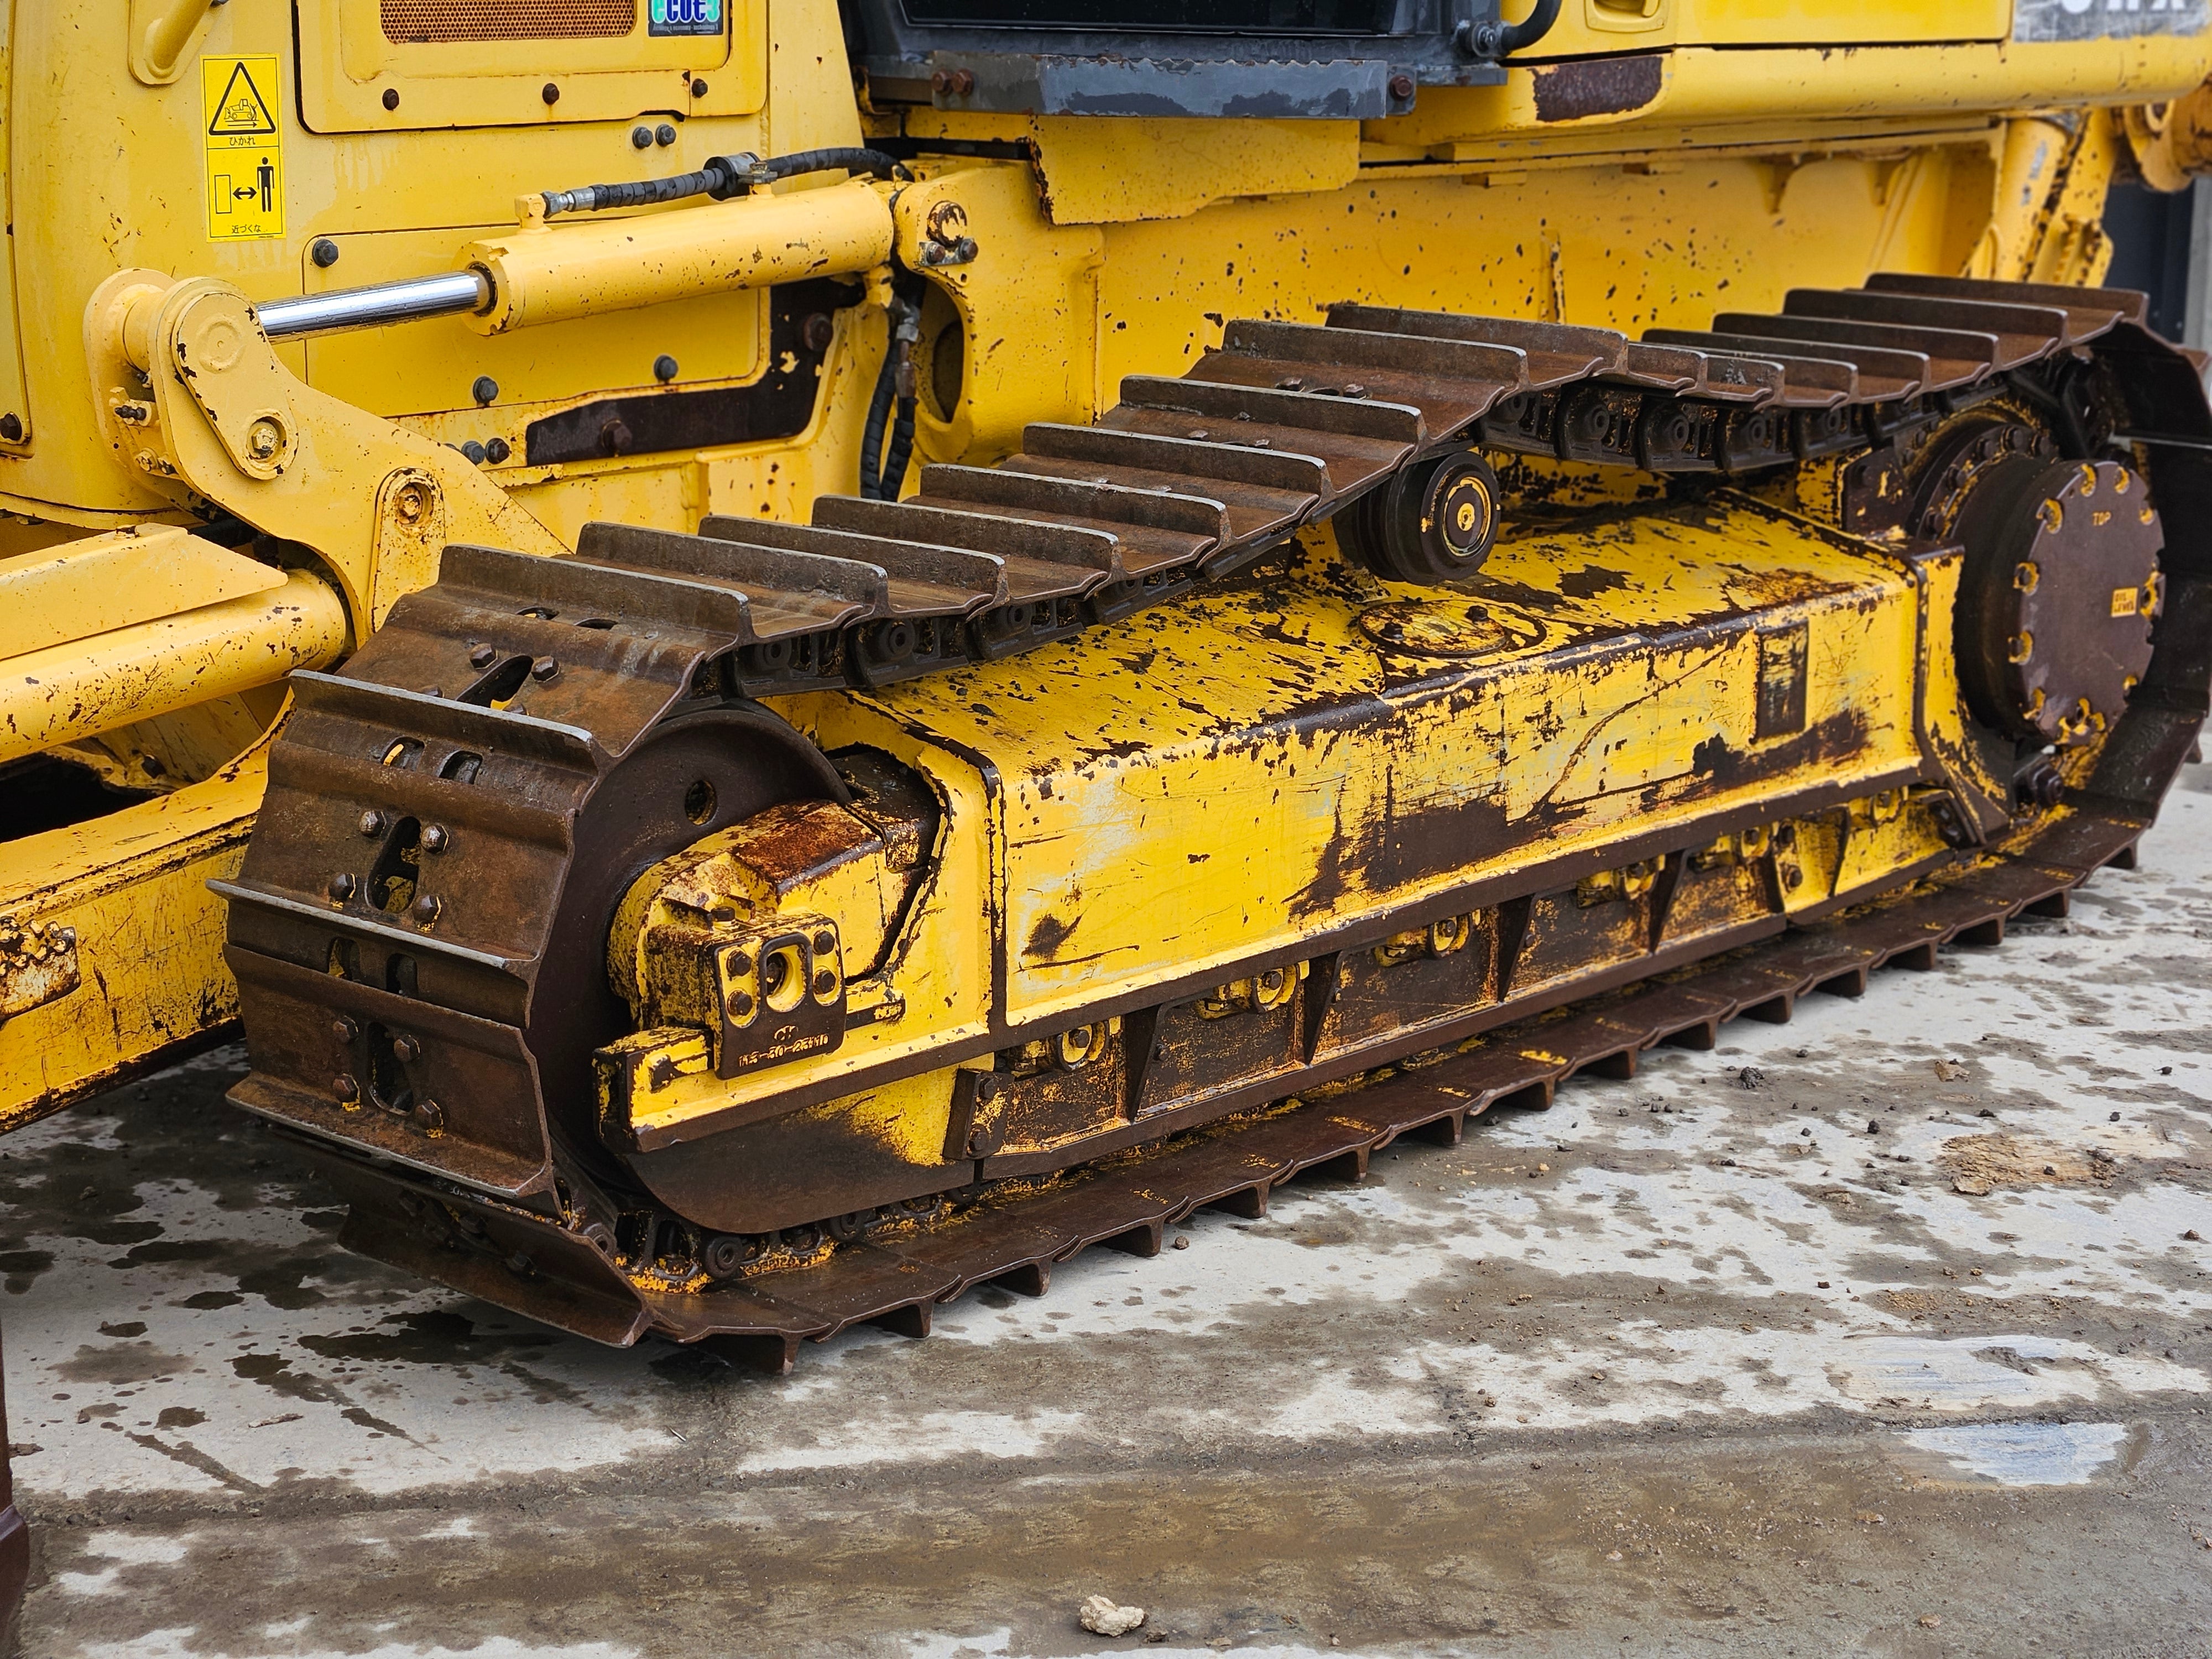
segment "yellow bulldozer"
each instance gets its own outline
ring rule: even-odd
[[[921,1334],[934,1304],[986,1279],[1038,1292],[1055,1263],[1094,1243],[1143,1252],[1200,1206],[1258,1213],[1273,1186],[1596,1072],[1627,1074],[1641,1052],[1984,940],[2131,851],[2204,718],[2212,634],[2212,431],[2200,368],[2105,277],[2112,181],[2179,189],[2211,155],[2207,0],[92,0],[10,17],[0,353],[0,1118],[22,1123],[243,1025],[252,1069],[233,1097],[317,1158],[348,1202],[349,1246],[601,1341],[714,1340],[769,1366],[860,1320]]]

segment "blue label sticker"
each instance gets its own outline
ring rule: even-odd
[[[709,36],[720,34],[723,27],[723,0],[649,0],[648,32],[652,36]]]

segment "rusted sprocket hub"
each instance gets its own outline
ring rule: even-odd
[[[2063,745],[2094,739],[2116,720],[2149,660],[2151,625],[2160,597],[2157,561],[2164,534],[2143,481],[2118,462],[2046,461],[2032,454],[2011,454],[1981,471],[1957,517],[1954,533],[1966,550],[1956,615],[1955,643],[1961,684],[1970,708],[1981,722],[2015,738]]]

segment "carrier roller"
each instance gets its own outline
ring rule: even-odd
[[[781,1368],[798,1342],[869,1320],[920,1334],[933,1304],[986,1279],[1040,1291],[1051,1265],[1095,1243],[1150,1251],[1165,1224],[1207,1205],[1257,1212],[1270,1188],[1313,1168],[1357,1176],[1373,1148],[1552,1088],[1819,989],[1858,991],[1871,968],[1982,941],[2130,850],[2197,732],[2212,670],[2212,568],[2201,533],[2212,419],[2190,362],[2144,330],[2138,295],[1881,276],[1635,342],[1601,330],[1342,305],[1320,326],[1238,321],[1182,380],[1132,377],[1097,426],[1036,425],[1000,467],[930,466],[907,501],[822,499],[810,526],[709,518],[696,536],[594,524],[567,559],[460,546],[337,675],[302,675],[246,867],[225,892],[253,1069],[234,1097],[317,1151],[352,1203],[349,1245],[603,1341],[715,1339]],[[1516,507],[1499,478],[1559,478],[1562,461],[1667,477],[1663,501]]]

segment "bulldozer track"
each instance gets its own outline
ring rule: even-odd
[[[1893,439],[2142,319],[2140,295],[1894,276],[1859,291],[1794,290],[1778,314],[1723,313],[1711,332],[1656,330],[1639,342],[1604,329],[1351,305],[1334,307],[1327,325],[1238,319],[1182,378],[1128,376],[1120,402],[1093,425],[1031,424],[1020,452],[994,467],[926,465],[918,494],[897,501],[823,496],[808,526],[714,515],[693,535],[599,522],[586,526],[567,560],[461,547],[450,552],[436,594],[477,600],[491,621],[533,615],[561,624],[541,641],[562,665],[579,659],[576,624],[689,629],[722,692],[754,697],[830,688],[872,688],[1062,639],[1248,565],[1425,458],[1465,446],[1663,473],[1744,474]],[[382,673],[386,684],[474,706],[524,707],[515,651],[480,665],[449,650],[410,681]],[[468,618],[416,603],[400,625],[462,635]],[[618,748],[621,720],[581,722],[606,749]]]
[[[866,1323],[915,1338],[927,1336],[934,1308],[988,1284],[1033,1297],[1045,1294],[1054,1267],[1097,1245],[1148,1258],[1162,1249],[1165,1230],[1206,1209],[1258,1218],[1273,1191],[1304,1176],[1356,1182],[1367,1176],[1370,1156],[1405,1137],[1455,1146],[1468,1120],[1498,1108],[1549,1108],[1558,1086],[1582,1074],[1628,1079],[1646,1050],[1662,1044],[1711,1049],[1721,1025],[1737,1018],[1784,1024],[1801,998],[1818,993],[1857,997],[1881,967],[1934,969],[1942,946],[1997,946],[2015,916],[2064,916],[2072,889],[2107,864],[2130,867],[2145,818],[2073,812],[2010,854],[1807,929],[1497,1030],[1458,1048],[1415,1056],[1343,1087],[1237,1116],[1081,1168],[1045,1184],[1008,1180],[941,1218],[834,1244],[816,1228],[808,1261],[699,1291],[647,1289],[625,1335],[632,1340],[659,1317],[743,1363],[778,1375],[792,1368],[801,1346]],[[401,1215],[380,1219],[392,1194],[361,1191],[343,1241],[505,1304],[544,1238],[509,1231],[523,1216],[458,1210],[449,1185],[394,1182]],[[343,1188],[358,1172],[310,1144]]]
[[[614,1161],[544,1103],[540,1080],[580,1059],[525,1040],[526,1012],[563,966],[545,961],[573,882],[599,854],[579,827],[614,765],[695,726],[716,741],[750,739],[750,763],[787,792],[836,793],[821,755],[740,700],[835,687],[870,688],[1060,640],[1244,566],[1430,457],[1467,447],[1661,472],[1749,473],[1887,442],[2000,392],[2045,409],[2072,453],[2100,452],[2115,434],[2064,380],[2098,349],[2172,368],[2184,360],[2142,330],[2139,295],[1899,276],[1847,292],[1796,291],[1776,316],[1723,315],[1710,332],[1655,331],[1642,342],[1600,330],[1343,305],[1321,326],[1241,321],[1182,380],[1132,377],[1097,426],[1032,425],[1019,453],[996,467],[927,466],[919,495],[897,503],[825,496],[808,526],[711,517],[696,536],[595,523],[568,559],[452,546],[435,586],[406,599],[339,675],[295,674],[295,712],[270,757],[270,806],[231,900],[231,960],[252,1008],[258,995],[348,1023],[402,1006],[416,1028],[469,1055],[462,1075],[471,1097],[512,1103],[491,1129],[426,1157],[419,1128],[356,1110],[343,1129],[380,1167],[314,1144],[356,1205],[347,1239],[377,1255],[617,1342],[657,1327],[735,1344],[780,1370],[801,1343],[866,1322],[924,1334],[933,1306],[988,1279],[1041,1291],[1052,1265],[1098,1243],[1150,1254],[1168,1224],[1209,1206],[1258,1213],[1271,1188],[1317,1167],[1358,1174],[1371,1152],[1408,1133],[1456,1137],[1465,1119],[1501,1102],[1541,1099],[1579,1070],[1626,1071],[1656,1042],[1704,1041],[1729,1018],[1781,1016],[1813,989],[1863,990],[1869,970],[1958,939],[1993,941],[2021,909],[2056,906],[2089,872],[2130,853],[2201,719],[2212,659],[2212,593],[2191,566],[2172,567],[2160,644],[2087,792],[2021,839],[1978,851],[1908,893],[1410,1061],[1361,1085],[1226,1119],[1064,1175],[966,1194],[957,1213],[879,1214],[863,1236],[800,1240],[793,1263],[690,1285],[633,1273],[626,1297],[593,1292],[615,1250],[604,1226],[580,1226],[543,1153],[549,1132],[587,1175],[620,1181]],[[2211,501],[2206,441],[2151,397],[2128,422],[2172,507]],[[331,853],[404,818],[438,828],[409,869],[359,878]],[[332,1103],[260,1068],[234,1097],[286,1127],[327,1129]],[[333,956],[328,973],[305,967],[337,921],[386,958],[378,984]]]

